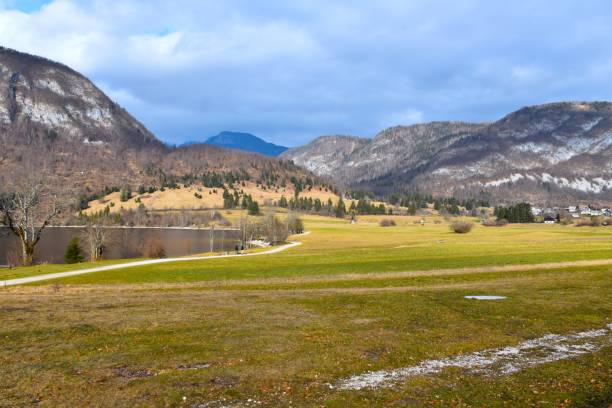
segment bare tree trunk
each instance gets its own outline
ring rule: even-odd
[[[43,190],[44,186],[42,180],[32,179],[27,179],[12,192],[0,194],[0,212],[4,217],[4,222],[12,233],[16,235],[20,240],[22,248],[22,262],[24,266],[32,265],[34,250],[40,240],[42,232],[51,221],[61,212],[55,197],[46,202]]]
[[[25,266],[30,266],[33,264],[33,260],[34,246],[23,240],[21,241],[22,247],[22,265]]]
[[[213,252],[214,250],[214,234],[215,228],[214,230],[214,225],[215,224],[211,225],[209,230],[210,242],[210,252]]]

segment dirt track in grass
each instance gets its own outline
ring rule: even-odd
[[[83,285],[61,285],[61,280],[57,280],[51,285],[32,287],[20,287],[19,291],[32,292],[42,292],[57,291],[60,284],[63,291],[78,292],[87,292],[101,290],[141,290],[202,289],[234,289],[242,287],[265,285],[293,285],[358,281],[379,281],[395,279],[422,277],[449,276],[468,274],[476,274],[551,270],[578,267],[592,267],[612,265],[612,258],[602,260],[589,260],[549,263],[496,266],[465,268],[394,272],[313,276],[283,278],[239,279],[182,283],[159,283],[100,285],[93,284]],[[274,288],[264,289],[264,291],[273,290],[279,293],[283,291],[293,293],[301,291],[314,292],[347,293],[398,291],[404,291],[428,288],[459,287],[464,284],[422,285],[366,288],[328,288],[292,289]],[[474,286],[470,283],[466,283],[467,287]],[[258,289],[249,289],[249,291],[258,291]],[[479,285],[487,284],[479,281]]]
[[[499,277],[491,280],[476,280],[468,282],[436,283],[423,283],[416,285],[401,285],[378,287],[340,287],[318,288],[297,288],[293,289],[281,288],[245,288],[238,291],[243,294],[285,297],[284,296],[306,295],[366,294],[399,293],[438,290],[456,290],[491,289],[502,288],[506,285],[512,285],[517,283],[516,277]],[[179,291],[185,294],[202,297],[231,297],[236,295],[237,289],[225,289],[221,287],[213,287],[192,283],[185,284],[133,284],[111,285],[61,285],[27,286],[14,287],[6,289],[7,293],[28,295],[33,293],[49,295],[79,295],[85,293],[119,293],[132,292],[138,296],[145,296],[150,292],[154,297],[158,291]],[[524,276],[520,278],[520,285],[527,286],[549,280],[551,276]],[[568,276],[572,275],[572,271],[567,271]]]

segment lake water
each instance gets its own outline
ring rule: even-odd
[[[135,258],[146,257],[150,246],[159,243],[163,246],[167,257],[190,255],[210,251],[211,238],[209,229],[159,228],[109,228],[111,239],[103,259]],[[43,232],[41,239],[36,247],[34,257],[36,262],[63,263],[64,254],[69,241],[75,236],[80,237],[85,258],[87,259],[87,243],[83,237],[84,229],[80,227],[47,227]],[[5,228],[0,228],[0,265],[9,265],[15,257],[19,258],[21,252],[19,240]],[[233,251],[239,238],[239,231],[232,229],[214,229],[213,251]]]

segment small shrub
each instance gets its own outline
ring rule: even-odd
[[[602,225],[606,225],[605,220],[601,217],[593,217],[590,219],[580,219],[576,224],[577,227],[589,226],[593,227],[597,227]]]
[[[147,249],[147,257],[152,258],[165,258],[166,256],[165,249],[162,243],[159,239],[155,239],[151,241],[150,242]]]
[[[462,234],[470,232],[473,226],[473,223],[468,221],[454,221],[450,224],[450,228],[453,232]]]
[[[290,213],[287,219],[287,223],[288,229],[291,234],[300,234],[304,232],[304,224],[302,220],[297,214],[293,213]]]
[[[506,219],[502,218],[500,219],[494,220],[488,219],[490,220],[485,220],[482,224],[483,226],[492,227],[502,227],[507,225],[508,223],[508,221]]]
[[[379,224],[382,227],[387,227],[396,226],[396,222],[392,219],[382,219]]]
[[[80,242],[78,237],[73,237],[70,241],[67,247],[64,257],[65,263],[69,264],[73,264],[83,262],[84,258],[81,247],[80,246]]]

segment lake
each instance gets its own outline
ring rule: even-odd
[[[108,259],[133,258],[146,257],[149,247],[161,244],[167,257],[183,256],[210,251],[211,239],[210,229],[127,227],[109,227],[111,239],[103,258]],[[41,239],[36,247],[34,256],[35,262],[64,263],[64,254],[69,241],[76,236],[80,238],[85,258],[88,259],[87,248],[87,243],[83,235],[84,227],[47,227],[43,232]],[[5,228],[0,228],[0,265],[14,264],[14,259],[20,257],[21,247],[18,238]],[[228,251],[233,251],[240,235],[238,230],[232,229],[216,229],[213,234],[213,251],[217,252]]]

